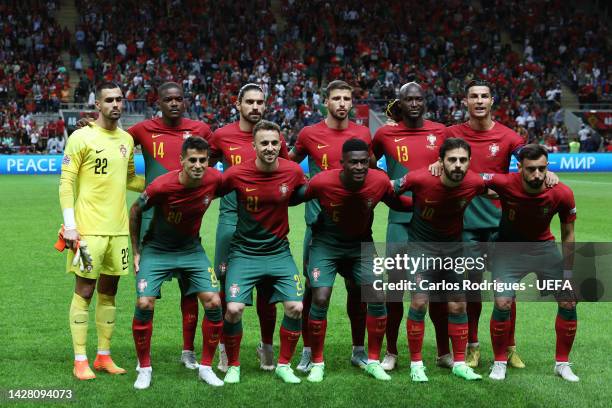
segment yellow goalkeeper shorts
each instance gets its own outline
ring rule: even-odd
[[[85,235],[87,236],[81,236],[81,240],[85,240],[92,259],[92,268],[90,271],[86,270],[81,271],[78,262],[75,267],[72,264],[74,256],[74,252],[69,249],[67,259],[67,273],[73,273],[86,279],[97,279],[100,274],[121,276],[128,274],[130,261],[127,235],[110,236]]]

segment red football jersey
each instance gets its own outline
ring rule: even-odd
[[[136,145],[141,145],[143,155],[145,162],[145,176],[147,184],[151,182],[159,176],[169,171],[180,169],[180,157],[182,145],[185,139],[190,136],[199,136],[209,141],[212,134],[209,126],[202,122],[193,120],[183,117],[177,127],[169,127],[164,124],[161,118],[155,118],[143,121],[129,128],[128,131],[132,136]]]
[[[221,173],[213,168],[207,168],[203,177],[201,185],[193,188],[188,188],[178,182],[180,170],[171,171],[155,179],[145,190],[141,195],[140,202],[143,209],[155,208],[153,219],[142,243],[166,250],[174,250],[185,249],[199,243],[199,234],[202,218],[213,199],[217,196],[221,186]]]
[[[394,181],[396,193],[402,193],[408,190],[412,191],[414,203],[413,217],[410,224],[410,237],[416,241],[460,241],[463,227],[463,215],[466,208],[474,197],[485,193],[486,189],[483,179],[477,174],[469,170],[461,184],[456,187],[448,187],[443,185],[440,177],[432,176],[430,171],[426,168],[407,173],[402,179]]]
[[[371,227],[374,216],[373,211],[377,204],[381,201],[395,208],[402,207],[400,199],[394,192],[389,179],[385,173],[379,170],[369,169],[363,185],[358,191],[350,191],[345,188],[340,179],[341,169],[337,169],[322,172],[313,177],[307,185],[304,198],[308,200],[317,198],[323,210],[318,220],[313,226],[313,233],[317,238],[341,241],[372,241]],[[403,197],[403,202],[411,205],[412,200],[408,197]]]
[[[294,152],[298,155],[307,155],[309,159],[309,172],[311,177],[323,170],[336,169],[341,168],[340,161],[342,157],[342,147],[345,141],[354,138],[363,140],[371,148],[371,135],[368,128],[349,121],[347,129],[333,129],[328,127],[324,120],[314,125],[307,126],[302,129],[298,135],[294,148]]]
[[[470,169],[477,173],[508,173],[511,158],[512,154],[520,149],[524,144],[524,139],[511,129],[495,121],[493,126],[490,130],[482,131],[478,131],[471,128],[468,122],[451,126],[445,129],[445,133],[446,137],[453,137],[462,138],[471,145],[471,158]]]
[[[426,167],[438,160],[440,147],[446,137],[444,131],[446,127],[442,124],[425,120],[422,128],[408,128],[402,121],[395,126],[387,125],[379,128],[375,135],[372,143],[375,156],[379,160],[384,154],[387,167],[387,173],[391,179],[398,179],[404,176],[407,172]],[[406,223],[410,221],[412,214],[390,210],[389,215],[389,222]]]
[[[238,247],[242,252],[263,256],[288,250],[287,235],[289,231],[288,214],[289,201],[294,191],[307,182],[300,165],[289,160],[280,158],[277,170],[270,172],[264,172],[256,168],[255,160],[250,160],[238,166],[233,166],[223,174],[223,195],[235,190],[237,198],[237,206],[238,218],[236,230],[231,244]]]
[[[458,137],[463,139],[471,145],[471,156],[470,169],[478,174],[491,173],[504,174],[508,173],[511,156],[519,151],[524,144],[524,140],[516,132],[495,121],[491,130],[480,131],[473,130],[468,122],[445,128],[446,137]],[[499,201],[489,199],[485,197],[477,197],[465,213],[465,229],[498,228],[501,213]]]
[[[567,185],[560,183],[551,188],[547,188],[539,194],[530,194],[525,191],[522,182],[522,176],[517,173],[504,175],[500,174],[495,174],[488,177],[485,182],[487,186],[499,194],[502,205],[502,216],[499,234],[501,241],[519,242],[524,241],[555,241],[554,237],[550,230],[550,224],[553,216],[559,213],[559,219],[563,224],[574,222],[576,218],[576,207],[573,192]]]

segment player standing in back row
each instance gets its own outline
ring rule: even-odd
[[[105,82],[97,88],[95,105],[100,114],[92,126],[79,129],[72,134],[68,140],[62,164],[59,193],[64,222],[63,237],[69,248],[76,248],[80,240],[86,240],[91,257],[91,267],[82,270],[73,264],[74,253],[70,251],[68,255],[67,270],[75,274],[75,288],[69,312],[70,326],[75,356],[73,374],[80,380],[94,379],[95,375],[89,366],[86,353],[89,307],[94,290],[98,292],[95,316],[98,339],[98,353],[93,367],[97,370],[104,370],[111,374],[125,374],[125,370],[115,365],[110,355],[110,343],[116,320],[115,298],[120,276],[129,274],[128,219],[126,205],[126,188],[140,192],[144,187],[144,179],[135,175],[133,149],[133,141],[129,134],[117,127],[122,112],[123,95],[119,86],[111,82]]]
[[[211,151],[211,166],[217,160],[221,160],[225,171],[232,167],[256,158],[256,153],[253,147],[253,128],[263,117],[265,110],[265,96],[261,87],[253,83],[247,83],[240,89],[237,98],[236,107],[239,113],[239,120],[216,130],[210,139]],[[260,324],[261,336],[261,341],[257,348],[257,354],[260,360],[260,368],[264,370],[274,370],[273,336],[276,322],[276,305],[269,303],[271,292],[271,286],[264,281],[257,285],[257,312]],[[215,242],[215,269],[223,285],[228,266],[230,243],[236,229],[237,221],[237,211],[236,194],[232,192],[221,199],[220,210]],[[223,337],[219,346],[219,370],[226,372],[228,366]],[[288,156],[288,151],[283,137],[281,141],[279,156],[285,160]],[[225,298],[222,292],[221,297],[223,303]]]
[[[399,179],[409,172],[424,168],[438,159],[439,148],[444,140],[444,125],[424,119],[426,106],[424,92],[421,86],[414,81],[400,87],[397,114],[397,124],[383,126],[376,133],[372,143],[375,156],[378,160],[384,155],[387,167],[387,173],[390,179]],[[394,298],[390,298],[386,304],[388,316],[386,331],[387,349],[382,365],[385,370],[394,370],[398,356],[397,339],[403,315],[402,293],[393,292]],[[386,239],[387,245],[387,256],[396,256],[393,250],[394,244],[408,242],[409,223],[413,216],[412,212],[401,212],[390,209],[389,213]],[[446,308],[446,304],[431,302],[428,307],[433,323],[442,322],[435,327],[438,352],[437,365],[452,368],[452,358],[449,347],[446,320],[434,318],[440,313],[440,308]],[[404,279],[403,271],[388,271],[391,279]],[[446,317],[446,310],[441,313]],[[412,195],[409,191],[405,195]]]
[[[209,126],[202,122],[183,117],[185,110],[183,88],[176,82],[167,82],[158,87],[158,106],[162,114],[161,118],[154,118],[143,121],[129,128],[127,132],[132,135],[135,145],[141,145],[145,166],[145,175],[146,185],[150,184],[154,179],[170,171],[178,170],[182,168],[180,161],[182,144],[189,136],[194,136],[209,140],[212,133]],[[198,321],[198,300],[195,294],[185,296],[186,283],[180,274],[177,278],[181,294],[181,299],[180,303],[182,315],[183,343],[181,355],[181,361],[188,369],[197,369],[198,367],[194,350],[194,342]],[[140,235],[140,239],[143,239],[153,216],[153,209],[143,212]]]
[[[322,171],[341,168],[342,150],[343,142],[355,138],[366,142],[371,155],[371,136],[368,128],[357,124],[349,120],[349,115],[353,105],[352,87],[344,81],[334,80],[327,85],[325,104],[328,112],[325,119],[317,124],[305,127],[300,131],[294,148],[290,154],[290,158],[299,163],[307,156],[309,161],[309,174],[311,178]],[[367,363],[367,356],[364,349],[364,339],[366,327],[366,312],[365,303],[361,302],[360,288],[350,279],[345,280],[347,291],[347,312],[350,320],[353,343],[353,349],[351,359],[353,365],[364,367]],[[312,294],[308,283],[304,297],[303,336],[304,347],[301,360],[297,367],[299,371],[308,372],[312,366],[311,361],[311,352],[308,320],[312,299]],[[317,199],[306,202],[305,211],[306,229],[303,244],[303,258],[304,276],[308,277],[308,260],[310,243],[312,238],[312,226],[316,221],[322,208]],[[373,159],[371,166],[376,167]]]
[[[508,173],[512,155],[516,156],[524,144],[524,140],[515,132],[498,122],[493,122],[491,113],[493,102],[492,87],[488,82],[481,80],[473,80],[466,86],[464,104],[468,107],[469,118],[468,122],[448,127],[445,131],[446,137],[455,137],[463,139],[470,144],[472,151],[471,170],[477,173]],[[474,259],[482,254],[479,242],[488,242],[492,240],[498,229],[501,213],[499,201],[477,196],[466,210],[464,218],[463,240],[471,249]],[[480,352],[478,337],[478,323],[482,307],[480,291],[467,293],[468,335],[468,346],[466,362],[472,368],[479,366]],[[512,327],[509,345],[509,361],[512,366],[522,368],[524,364],[516,352],[514,345],[514,324],[516,312],[514,301],[511,314]],[[469,279],[479,282],[482,280],[482,274],[474,273]],[[447,319],[441,314],[439,324]]]

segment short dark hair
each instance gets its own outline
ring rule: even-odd
[[[116,83],[112,81],[105,81],[97,86],[96,91],[95,93],[97,98],[100,96],[102,90],[107,89],[114,89],[118,88],[121,89],[119,85]]]
[[[360,139],[354,138],[352,138],[347,140],[343,143],[342,150],[343,154],[354,151],[369,151],[369,148],[366,142]]]
[[[254,138],[258,131],[265,130],[269,130],[278,132],[280,137],[281,131],[279,125],[273,122],[266,120],[260,120],[253,128],[253,136]]]
[[[346,82],[342,80],[332,80],[327,86],[325,90],[325,93],[326,97],[330,97],[329,96],[333,90],[347,90],[351,91],[351,94],[353,92],[353,88]]]
[[[238,103],[242,101],[244,95],[247,91],[254,90],[260,91],[261,93],[265,93],[264,92],[261,86],[255,83],[248,83],[244,85],[239,89],[238,96],[237,95]]]
[[[209,146],[208,142],[204,139],[200,137],[196,136],[191,136],[184,140],[182,145],[181,154],[184,158],[185,157],[189,149],[193,149],[199,151],[209,151]]]
[[[160,85],[157,90],[158,95],[159,95],[163,92],[169,89],[178,89],[182,94],[183,92],[183,87],[179,84],[175,82],[169,81],[171,82],[166,82]]]
[[[530,160],[536,160],[544,156],[548,159],[548,153],[545,147],[539,144],[531,143],[533,144],[528,144],[522,147],[518,154],[519,161],[521,162],[525,159]]]
[[[469,144],[464,140],[460,138],[447,138],[440,147],[439,151],[439,155],[440,159],[444,160],[445,155],[447,151],[462,148],[468,152],[468,157],[471,157],[471,148]]]
[[[466,96],[469,92],[470,87],[479,86],[485,86],[489,88],[490,93],[494,92],[493,91],[493,88],[490,82],[487,81],[483,79],[473,79],[467,83],[464,89]]]

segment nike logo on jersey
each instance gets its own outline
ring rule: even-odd
[[[96,148],[96,154],[98,154],[104,151],[106,149],[102,149],[98,150]]]
[[[114,324],[115,322],[115,320],[111,321],[107,321],[106,324]]]
[[[331,208],[332,207],[335,207],[342,206],[342,203],[330,203]]]
[[[396,143],[401,141],[405,139],[405,137],[401,138],[395,138],[394,140]]]
[[[251,192],[257,190],[257,188],[248,188],[248,187],[244,190],[247,192]]]
[[[77,324],[83,324],[87,322],[85,321],[76,321],[75,319],[74,323]]]
[[[425,199],[425,203],[431,204],[438,203],[438,201],[433,200]]]
[[[155,139],[161,136],[163,136],[163,134],[152,134],[152,138]]]
[[[328,145],[319,145],[318,143],[317,148],[320,149],[330,146]]]
[[[237,147],[231,146],[229,148],[230,151],[234,151],[240,149],[241,149],[241,147]]]

